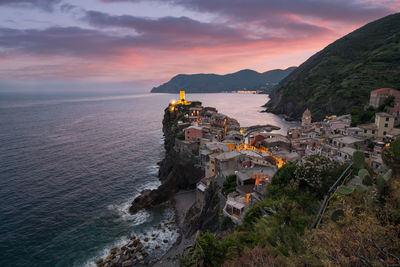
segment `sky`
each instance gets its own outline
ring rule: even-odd
[[[261,72],[273,69],[297,66],[330,43],[371,21],[400,11],[400,0],[173,0],[0,0],[0,91],[29,90],[113,90],[124,89],[136,91],[147,91],[180,73],[212,73],[223,74],[235,72],[242,69],[251,69]]]

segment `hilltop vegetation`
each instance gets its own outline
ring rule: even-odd
[[[301,65],[275,87],[271,95],[271,100],[266,104],[267,110],[277,114],[285,114],[291,118],[298,119],[307,107],[311,110],[313,118],[319,120],[329,114],[340,114],[349,113],[353,110],[362,108],[368,102],[370,90],[386,87],[400,89],[400,12],[372,22],[349,34],[331,44],[313,56]]]
[[[210,93],[227,92],[241,90],[262,90],[267,91],[277,84],[295,69],[295,66],[284,70],[277,69],[261,73],[251,70],[242,70],[235,73],[223,75],[211,74],[194,74],[190,75],[184,74],[180,74],[174,77],[169,81],[157,87],[155,87],[150,91],[153,93],[179,93],[179,91],[185,89],[187,93]]]

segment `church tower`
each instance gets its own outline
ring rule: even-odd
[[[302,127],[306,127],[311,125],[311,119],[312,121],[311,114],[311,113],[309,109],[306,109],[303,114],[302,117]]]

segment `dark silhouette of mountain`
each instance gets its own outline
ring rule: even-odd
[[[189,75],[185,74],[180,74],[173,77],[170,81],[152,89],[151,93],[177,93],[181,90],[184,90],[188,93],[209,93],[228,92],[240,90],[262,90],[266,92],[279,83],[284,78],[295,69],[295,67],[291,67],[284,70],[278,69],[260,73],[249,69],[243,70],[230,74],[223,75],[211,74],[193,74]]]
[[[279,114],[284,114],[293,119],[299,119],[305,109],[310,108],[313,118],[318,120],[329,114],[341,114],[348,113],[354,109],[360,108],[367,104],[371,90],[386,87],[400,89],[400,12],[372,22],[339,39],[311,57],[284,79],[275,87],[270,95],[271,100],[266,105],[267,111]]]

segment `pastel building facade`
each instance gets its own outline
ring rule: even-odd
[[[185,136],[185,141],[199,141],[203,136],[203,131],[202,127],[194,126],[190,126],[184,130]]]

